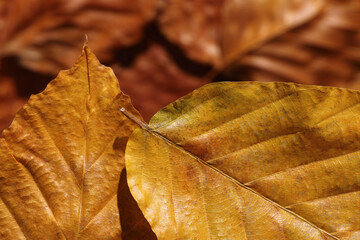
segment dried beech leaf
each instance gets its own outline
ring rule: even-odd
[[[100,64],[86,45],[78,62],[69,70],[60,72],[57,78],[50,83],[44,92],[33,96],[29,100],[16,116],[14,121],[8,129],[4,130],[0,143],[0,239],[121,239],[121,231],[117,195],[120,173],[124,166],[123,158],[125,146],[129,135],[135,127],[133,123],[121,114],[120,108],[125,107],[135,115],[140,117],[131,104],[129,98],[120,91],[117,79],[110,69]]]
[[[163,10],[159,18],[159,23],[160,27],[164,33],[169,39],[182,47],[190,58],[206,63],[212,64],[219,68],[233,60],[240,54],[254,48],[264,41],[300,24],[304,23],[316,15],[323,5],[324,0],[275,0],[271,1],[253,0],[224,0],[220,1],[198,0],[169,0],[164,3]]]
[[[132,1],[120,0],[74,0],[70,1],[56,0],[14,0],[6,2],[0,15],[0,57],[9,56],[17,56],[23,66],[37,72],[55,74],[61,69],[69,67],[77,58],[77,50],[82,46],[85,34],[89,36],[90,44],[101,60],[106,61],[112,58],[114,48],[128,46],[138,41],[143,33],[143,25],[155,16],[157,0],[136,0]]]
[[[263,81],[288,81],[306,84],[329,85],[360,89],[360,73],[359,69],[360,61],[360,1],[354,0],[339,1],[337,0],[330,0],[326,2],[324,11],[317,18],[306,24],[294,30],[292,30],[265,44],[251,53],[241,58],[232,66],[225,70],[227,78],[231,79]]]
[[[175,102],[157,113],[150,122],[149,127],[137,128],[129,139],[125,156],[130,190],[159,239],[232,239],[265,240],[283,239],[296,240],[341,239],[354,240],[360,238],[360,157],[359,153],[360,145],[360,92],[342,89],[281,83],[236,82],[210,84]]]

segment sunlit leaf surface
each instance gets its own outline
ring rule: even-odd
[[[360,231],[360,154],[360,92],[335,88],[279,83],[242,82],[210,84],[175,102],[157,113],[152,119],[149,126],[135,130],[129,140],[126,152],[126,165],[130,190],[159,239],[237,239],[262,240],[287,239],[291,240],[326,239],[359,239]]]
[[[38,239],[121,239],[121,231],[117,196],[120,173],[124,166],[123,157],[127,138],[136,126],[118,111],[123,106],[138,117],[137,112],[132,106],[128,97],[120,91],[117,79],[110,69],[100,64],[89,48],[85,46],[82,55],[74,66],[69,70],[60,72],[57,78],[50,83],[44,92],[31,97],[29,101],[17,115],[10,127],[4,131],[0,143],[0,239]]]

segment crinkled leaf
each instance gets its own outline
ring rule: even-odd
[[[360,235],[360,154],[360,92],[343,89],[280,83],[239,82],[210,84],[175,102],[157,113],[152,119],[149,127],[137,128],[129,139],[126,151],[126,165],[130,190],[159,239],[235,239],[262,240],[287,239],[291,240],[328,239],[359,239]]]
[[[50,83],[44,92],[31,97],[28,103],[22,108],[9,128],[3,132],[3,136],[0,140],[0,239],[121,239],[121,231],[117,196],[120,173],[124,166],[123,157],[127,138],[136,126],[120,113],[120,108],[125,107],[135,115],[140,116],[132,106],[129,98],[120,91],[117,79],[110,69],[100,64],[89,48],[85,46],[82,55],[74,66],[69,70],[60,72],[57,78]]]

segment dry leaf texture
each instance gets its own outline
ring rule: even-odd
[[[336,0],[331,0],[326,3],[324,11],[317,18],[298,28],[290,31],[275,39],[265,44],[256,50],[240,59],[237,63],[227,69],[227,77],[231,79],[263,81],[288,81],[300,83],[338,86],[351,88],[360,89],[360,76],[359,72],[360,58],[360,1],[354,0],[348,0],[344,1]]]
[[[57,78],[50,83],[44,92],[33,96],[18,114],[9,128],[3,132],[3,136],[0,140],[0,239],[7,239],[117,239],[121,239],[121,231],[117,201],[118,182],[124,165],[123,158],[126,142],[135,125],[120,113],[119,108],[125,107],[138,116],[128,97],[120,92],[117,79],[110,69],[100,64],[91,51],[85,46],[82,55],[74,66],[69,70],[60,72]]]
[[[106,61],[112,58],[114,48],[128,46],[137,42],[141,38],[144,24],[153,18],[156,12],[157,0],[136,0],[132,1],[120,0],[74,0],[70,1],[58,0],[12,0],[0,5],[0,57],[9,56],[17,56],[23,66],[37,72],[55,74],[61,69],[67,68],[77,59],[77,51],[83,44],[85,34],[89,35],[89,40],[92,47],[102,61]]]
[[[138,128],[129,139],[125,156],[130,190],[159,239],[229,239],[270,240],[279,239],[298,240],[339,239],[354,240],[360,238],[360,157],[359,153],[360,145],[360,92],[343,89],[278,83],[238,82],[210,84],[177,101],[160,111],[151,119],[149,127]]]
[[[270,1],[254,0],[224,0],[220,1],[202,0],[170,0],[165,2],[161,14],[158,19],[160,27],[166,36],[172,41],[182,47],[189,57],[200,62],[213,64],[218,68],[228,63],[240,54],[252,49],[262,42],[287,30],[303,23],[316,15],[323,6],[323,0],[274,0]]]

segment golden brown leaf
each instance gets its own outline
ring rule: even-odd
[[[169,0],[164,3],[163,10],[158,20],[161,28],[164,33],[169,39],[182,47],[191,59],[212,64],[218,68],[229,63],[240,54],[252,49],[264,41],[305,22],[315,16],[319,11],[323,4],[323,0],[308,0],[304,1],[294,0],[275,0],[271,1],[253,0],[224,0],[220,1],[200,0]]]
[[[160,111],[151,119],[149,127],[137,128],[129,139],[125,156],[130,190],[159,239],[233,239],[262,240],[287,239],[291,240],[328,239],[358,239],[360,234],[360,154],[360,92],[343,89],[278,83],[239,82],[210,84],[177,101]]]
[[[100,64],[89,48],[85,46],[82,55],[74,66],[69,70],[60,72],[57,78],[50,83],[44,92],[31,97],[28,103],[20,110],[11,126],[3,132],[3,136],[0,140],[0,239],[121,239],[121,231],[117,196],[120,173],[124,165],[123,158],[125,146],[129,135],[135,127],[133,123],[124,117],[118,109],[125,107],[134,114],[140,117],[130,103],[130,99],[119,90],[118,81],[110,69]]]
[[[306,84],[328,85],[349,88],[360,89],[360,74],[359,70],[360,60],[360,1],[354,0],[338,1],[340,0],[330,0],[326,2],[324,11],[316,18],[308,23],[296,29],[290,31],[271,41],[266,43],[254,51],[241,58],[232,66],[226,69],[226,77],[230,79],[264,81],[288,81]]]
[[[17,56],[23,66],[37,72],[55,74],[61,69],[69,67],[77,58],[77,51],[83,44],[85,33],[89,36],[90,43],[102,61],[109,61],[113,56],[114,48],[128,46],[137,42],[141,38],[144,24],[155,17],[157,0],[136,0],[132,1],[122,0],[74,0],[70,1],[58,0],[12,0],[5,3],[0,14],[0,58],[7,56]]]

